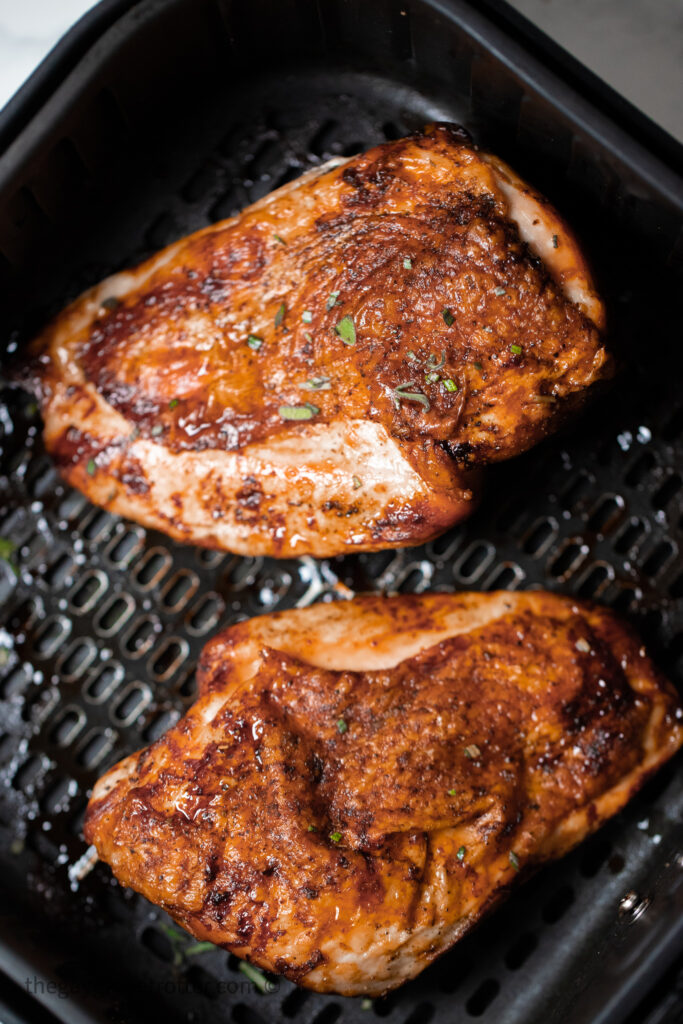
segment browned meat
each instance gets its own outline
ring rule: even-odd
[[[179,241],[136,269],[115,275],[79,298],[38,337],[23,378],[41,399],[46,443],[67,480],[96,503],[184,540],[248,554],[317,555],[419,543],[465,517],[472,508],[477,466],[527,450],[584,400],[587,389],[613,372],[600,335],[604,313],[575,239],[553,208],[496,158],[477,152],[459,131],[434,125],[423,133],[378,147],[361,156],[309,172],[232,218]]]
[[[160,905],[193,934],[316,990],[378,995],[418,973],[473,925],[520,873],[563,854],[623,806],[630,796],[683,742],[682,716],[673,689],[656,671],[632,632],[609,611],[541,592],[363,598],[257,618],[226,630],[208,644],[200,661],[200,697],[184,718],[154,745],[125,759],[97,782],[88,810],[84,832],[119,879]]]

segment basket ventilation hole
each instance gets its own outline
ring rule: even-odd
[[[236,1024],[266,1024],[263,1016],[251,1008],[244,1004],[238,1004],[233,1008],[232,1017]]]
[[[341,1015],[342,1011],[341,1006],[335,1003],[333,1003],[324,1007],[313,1019],[312,1024],[335,1024]]]
[[[657,509],[664,509],[680,490],[683,484],[683,480],[678,473],[672,473],[656,491],[651,500],[652,506]]]
[[[406,1019],[404,1024],[429,1024],[434,1015],[434,1009],[429,1003],[422,1003],[417,1005]]]
[[[551,520],[546,519],[536,524],[535,525],[525,539],[522,548],[525,553],[531,555],[537,555],[543,552],[548,546],[554,538],[556,531]]]
[[[302,1011],[305,1004],[310,999],[310,992],[304,989],[295,989],[283,1000],[281,1008],[285,1017],[290,1018],[296,1018]]]
[[[645,574],[652,578],[656,577],[672,559],[677,554],[674,546],[670,541],[664,540],[658,545],[648,557],[643,565],[643,570]]]
[[[509,970],[514,970],[521,968],[537,947],[538,943],[537,937],[532,933],[525,933],[518,937],[515,943],[507,952],[505,956],[505,963]]]
[[[573,890],[570,886],[566,885],[560,888],[545,905],[542,912],[543,920],[548,924],[553,924],[559,921],[573,904],[574,900],[574,894]]]
[[[480,985],[473,994],[467,1001],[465,1005],[466,1012],[473,1017],[479,1017],[483,1015],[496,997],[500,991],[500,983],[494,979],[486,979]]]

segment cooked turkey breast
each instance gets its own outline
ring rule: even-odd
[[[119,879],[162,907],[192,934],[318,991],[378,995],[412,977],[471,928],[517,878],[544,861],[561,856],[616,811],[683,742],[680,710],[673,688],[659,675],[628,627],[607,610],[543,592],[366,597],[266,616],[231,627],[207,644],[199,668],[200,697],[190,711],[161,739],[112,768],[96,785],[87,812],[84,833]]]
[[[585,399],[588,390],[613,372],[601,335],[605,314],[574,236],[553,208],[498,159],[477,151],[460,130],[433,125],[424,132],[371,150],[362,156],[313,170],[233,217],[182,239],[135,269],[111,277],[76,300],[37,338],[22,378],[39,398],[45,422],[45,441],[67,480],[98,504],[183,540],[246,554],[325,555],[423,542],[468,515],[474,505],[478,467],[530,448]]]

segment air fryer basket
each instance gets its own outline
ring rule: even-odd
[[[61,483],[42,446],[35,404],[15,388],[4,391],[0,536],[17,547],[0,571],[7,635],[0,634],[0,846],[0,960],[15,979],[65,1021],[194,1020],[251,1024],[291,1019],[313,1024],[385,1019],[403,1024],[481,1020],[505,1024],[619,1022],[683,944],[683,784],[671,764],[613,821],[566,859],[541,871],[478,929],[413,982],[373,1004],[313,994],[277,979],[262,993],[223,950],[200,953],[170,931],[164,914],[116,884],[102,864],[77,884],[67,870],[85,850],[80,831],[88,791],[97,775],[121,756],[158,736],[192,702],[197,655],[212,632],[244,616],[339,597],[339,583],[358,591],[542,586],[617,606],[638,626],[660,665],[680,684],[683,653],[683,567],[679,559],[683,508],[680,308],[681,276],[674,247],[683,221],[678,179],[469,6],[452,0],[162,0],[140,0],[96,41],[0,160],[0,283],[7,323],[2,336],[11,356],[50,312],[110,271],[139,260],[178,236],[225,216],[331,155],[350,154],[436,119],[460,121],[550,196],[583,237],[609,305],[612,342],[623,368],[613,390],[564,432],[527,455],[492,470],[482,507],[471,521],[423,548],[319,561],[248,559],[182,546],[95,508]]]

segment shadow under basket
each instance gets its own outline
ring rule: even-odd
[[[683,781],[670,764],[615,819],[567,858],[542,870],[463,941],[410,984],[371,1004],[307,992],[282,979],[258,985],[220,949],[195,955],[158,909],[116,884],[102,864],[73,886],[67,869],[83,854],[82,818],[90,786],[114,760],[157,737],[193,701],[197,655],[212,632],[243,617],[333,597],[335,580],[357,591],[543,587],[611,604],[633,621],[660,665],[680,686],[683,663],[683,419],[681,314],[681,183],[672,166],[609,114],[609,95],[578,90],[552,70],[495,16],[457,0],[163,0],[101,4],[53,55],[0,123],[7,148],[0,160],[0,285],[5,361],[52,312],[105,275],[141,259],[182,235],[226,216],[329,157],[352,154],[435,120],[457,121],[550,197],[581,236],[608,304],[610,340],[622,368],[612,390],[561,434],[511,463],[492,469],[481,508],[470,521],[424,547],[315,562],[240,558],[180,545],[93,507],[62,483],[42,446],[36,404],[16,388],[3,390],[0,534],[15,550],[0,572],[6,639],[0,647],[0,962],[10,977],[45,1006],[39,1012],[72,1024],[122,1021],[348,1024],[380,1018],[399,1024],[451,1024],[475,1019],[502,1024],[613,1024],[624,1019],[683,947]]]

